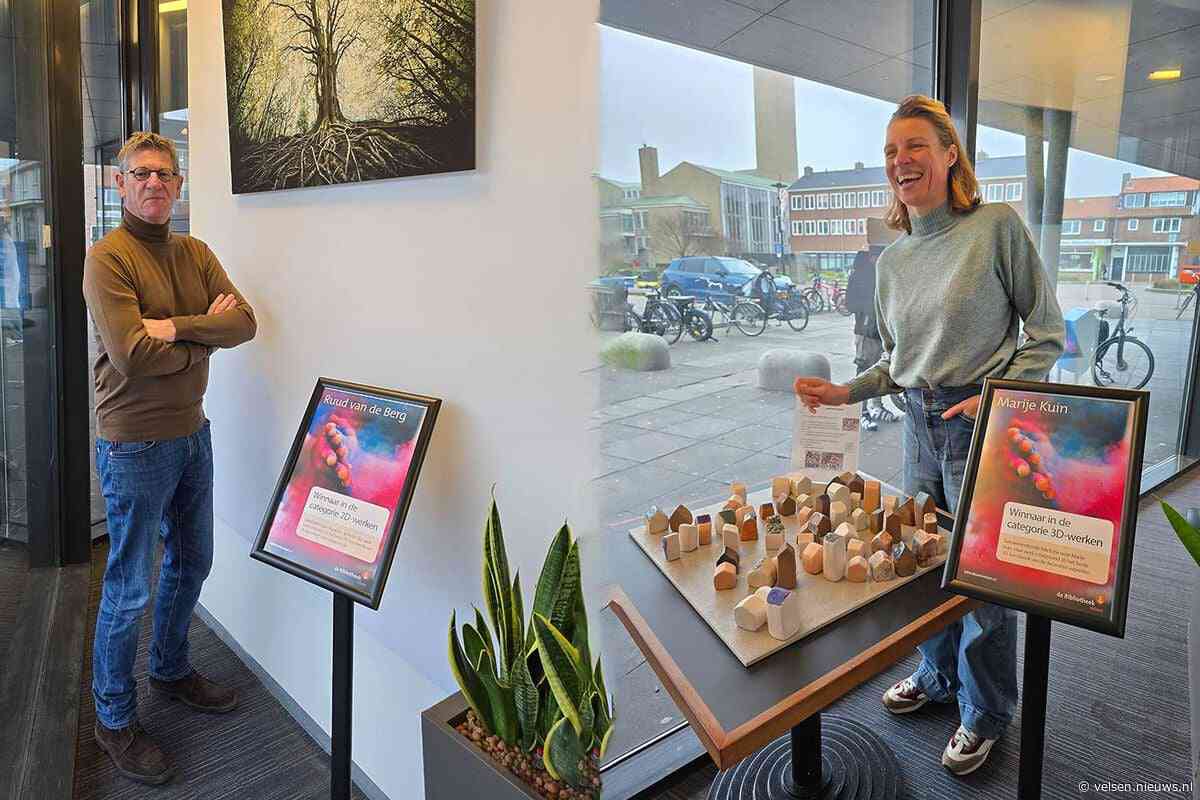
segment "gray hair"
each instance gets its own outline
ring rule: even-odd
[[[179,173],[179,165],[176,148],[173,141],[156,133],[142,131],[132,134],[123,145],[118,153],[120,167],[123,172],[128,170],[129,160],[136,152],[147,150],[154,150],[166,153],[170,156],[174,170]]]

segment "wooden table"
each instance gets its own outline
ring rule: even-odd
[[[764,747],[785,748],[784,756],[793,755],[790,774],[783,776],[786,792],[733,793],[714,790],[710,797],[833,797],[828,783],[838,777],[822,773],[820,712],[842,696],[910,654],[918,644],[977,607],[979,602],[940,590],[941,571],[933,571],[747,669],[739,661],[623,530],[609,530],[607,550],[612,572],[619,577],[610,590],[609,605],[628,631],[720,770],[729,770]],[[756,772],[780,767],[761,758],[754,760]],[[954,528],[949,515],[939,511],[945,528]],[[790,744],[779,739],[790,733]],[[745,785],[746,774],[736,781]],[[839,796],[881,796],[844,794]]]

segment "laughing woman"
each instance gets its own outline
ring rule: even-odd
[[[885,222],[904,234],[878,257],[875,301],[883,351],[879,362],[844,386],[813,378],[797,378],[795,391],[810,410],[822,405],[842,405],[904,390],[908,407],[904,437],[904,492],[928,492],[942,509],[956,510],[982,384],[986,376],[1043,381],[1064,347],[1064,326],[1061,312],[1031,237],[1014,209],[1003,203],[981,204],[978,183],[950,118],[940,101],[913,95],[902,102],[889,122],[884,150],[885,169],[894,197]],[[916,672],[885,692],[883,706],[896,715],[913,712],[930,701],[958,702],[961,724],[942,755],[942,764],[959,775],[977,770],[1012,719],[1017,697],[1015,611],[986,604],[919,646],[923,658]]]

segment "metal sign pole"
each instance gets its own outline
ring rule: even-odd
[[[350,800],[352,783],[351,776],[352,695],[354,602],[349,598],[339,593],[333,593],[334,602],[333,617],[332,721],[331,734],[331,800]]]
[[[1041,795],[1050,652],[1051,622],[1049,618],[1032,614],[1026,614],[1026,624],[1018,794],[1019,800],[1040,800]]]

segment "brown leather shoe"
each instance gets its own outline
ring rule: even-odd
[[[160,785],[168,782],[174,775],[174,770],[167,757],[152,738],[141,727],[136,720],[128,726],[114,730],[106,727],[97,721],[94,728],[94,737],[100,747],[112,760],[117,771],[127,778],[145,784]]]
[[[150,676],[149,681],[151,689],[171,700],[178,700],[195,709],[211,713],[226,713],[233,710],[238,705],[238,697],[235,691],[218,685],[193,670],[187,677],[174,681],[162,681]]]

